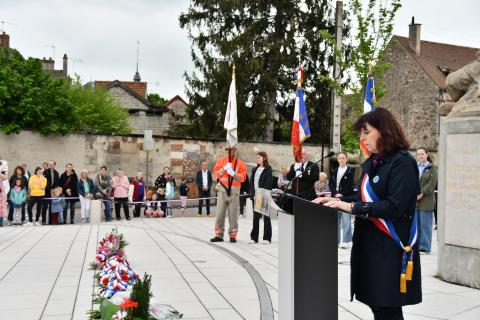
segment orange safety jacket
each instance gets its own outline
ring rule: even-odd
[[[235,158],[233,155],[230,162],[233,170],[240,175],[239,180],[234,179],[228,175],[226,171],[220,176],[220,172],[229,161],[228,155],[218,159],[213,170],[214,175],[218,180],[224,186],[228,188],[229,176],[232,181],[232,188],[240,188],[242,182],[246,181],[246,174],[247,174],[245,165],[244,165],[243,161],[239,160],[237,162],[236,167],[234,170],[235,164]]]

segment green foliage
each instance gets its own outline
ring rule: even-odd
[[[157,108],[161,107],[166,104],[166,103],[168,100],[160,96],[159,94],[155,93],[151,93],[147,95],[147,99],[151,106],[155,108]]]
[[[133,288],[132,292],[130,296],[130,300],[138,303],[138,308],[127,309],[127,318],[132,319],[137,319],[135,318],[144,319],[149,319],[150,315],[150,299],[153,295],[151,292],[151,275],[145,273],[142,281],[140,278],[135,284]]]
[[[245,140],[259,139],[285,141],[290,140],[290,134],[296,87],[296,70],[299,65],[303,66],[305,73],[304,87],[312,136],[309,142],[328,142],[330,133],[320,130],[321,119],[330,119],[330,108],[331,88],[317,74],[326,76],[330,73],[333,61],[325,40],[318,31],[324,29],[334,33],[333,9],[327,0],[275,1],[265,1],[249,0],[243,1],[199,0],[191,2],[188,10],[180,15],[180,26],[188,31],[192,44],[191,54],[195,69],[191,74],[184,74],[189,105],[186,114],[189,125],[179,125],[175,130],[178,135],[223,139],[225,135],[223,124],[232,72],[232,66],[235,62],[239,131],[239,138]],[[274,120],[275,113],[279,120]]]
[[[65,134],[75,132],[98,133],[129,133],[127,118],[128,114],[104,92],[84,90],[78,80],[72,83],[67,79],[54,79],[42,70],[40,60],[31,58],[25,60],[17,50],[0,49],[0,131],[8,134],[20,132],[24,128],[44,134]]]
[[[375,78],[375,87],[376,99],[379,100],[384,95],[383,76],[391,65],[382,61],[388,46],[391,42],[395,15],[401,6],[400,0],[370,0],[366,1],[358,0],[350,0],[348,9],[351,13],[352,24],[355,31],[349,44],[351,50],[346,61],[340,53],[335,52],[342,70],[346,70],[346,75],[344,88],[348,89],[348,97],[344,96],[345,104],[352,107],[348,110],[348,117],[343,118],[341,143],[342,149],[350,153],[359,153],[358,135],[353,130],[352,121],[360,116],[363,111],[363,102],[365,94],[365,88],[367,80],[370,75]],[[322,30],[321,35],[326,38],[330,46],[335,46],[335,40],[332,34],[326,30]],[[333,89],[337,86],[334,79],[322,79],[330,84]],[[338,88],[340,94],[345,94],[345,90]]]
[[[100,307],[101,319],[111,319],[114,314],[120,309],[118,305],[113,304],[112,302],[107,299],[102,299],[102,301]]]

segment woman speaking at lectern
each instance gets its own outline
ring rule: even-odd
[[[351,297],[368,305],[372,310],[375,320],[403,320],[402,306],[416,304],[422,302],[420,262],[417,239],[417,227],[416,204],[417,196],[420,192],[417,163],[408,151],[409,144],[399,123],[389,111],[383,108],[376,108],[358,118],[354,126],[360,133],[360,139],[370,154],[369,158],[363,163],[361,176],[357,194],[353,196],[337,198],[316,198],[314,202],[356,215],[351,256]]]

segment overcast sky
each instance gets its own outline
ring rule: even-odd
[[[143,81],[148,81],[148,91],[158,93],[167,99],[179,94],[185,98],[183,76],[184,70],[191,70],[190,45],[186,31],[179,28],[178,17],[180,13],[188,8],[189,0],[44,0],[40,1],[12,0],[1,0],[0,5],[0,21],[5,21],[3,27],[11,36],[11,46],[17,48],[24,56],[43,57],[53,56],[53,50],[50,46],[55,45],[56,69],[61,68],[61,58],[65,52],[70,57],[69,66],[69,74],[78,73],[84,82],[94,80],[132,80],[135,72],[137,40],[140,42],[140,54],[139,71]],[[404,0],[396,19],[394,34],[408,36],[408,25],[413,15],[416,22],[422,24],[422,40],[427,40],[480,48],[480,20],[477,15],[480,10],[480,0],[458,0],[453,3],[447,0]]]

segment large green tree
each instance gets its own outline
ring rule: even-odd
[[[128,115],[106,92],[99,90],[92,91],[81,86],[79,79],[72,82],[68,79],[54,79],[47,73],[43,71],[39,60],[31,58],[24,59],[18,51],[13,49],[0,49],[0,131],[7,133],[17,133],[23,129],[27,129],[45,134],[57,133],[64,134],[75,132],[98,133],[126,133],[130,132],[127,119]]]
[[[180,26],[188,31],[192,44],[191,53],[195,71],[185,75],[189,107],[186,114],[190,124],[176,127],[174,131],[178,134],[207,138],[223,138],[225,134],[222,130],[232,70],[232,64],[236,64],[236,78],[239,130],[239,139],[289,140],[290,134],[296,86],[296,70],[299,65],[303,66],[306,76],[304,85],[312,135],[311,142],[327,142],[329,138],[330,108],[330,88],[318,74],[329,75],[333,62],[331,51],[319,31],[324,29],[334,32],[334,10],[327,0],[283,0],[269,1],[247,0],[240,1],[230,0],[192,0],[189,9],[179,17]]]

